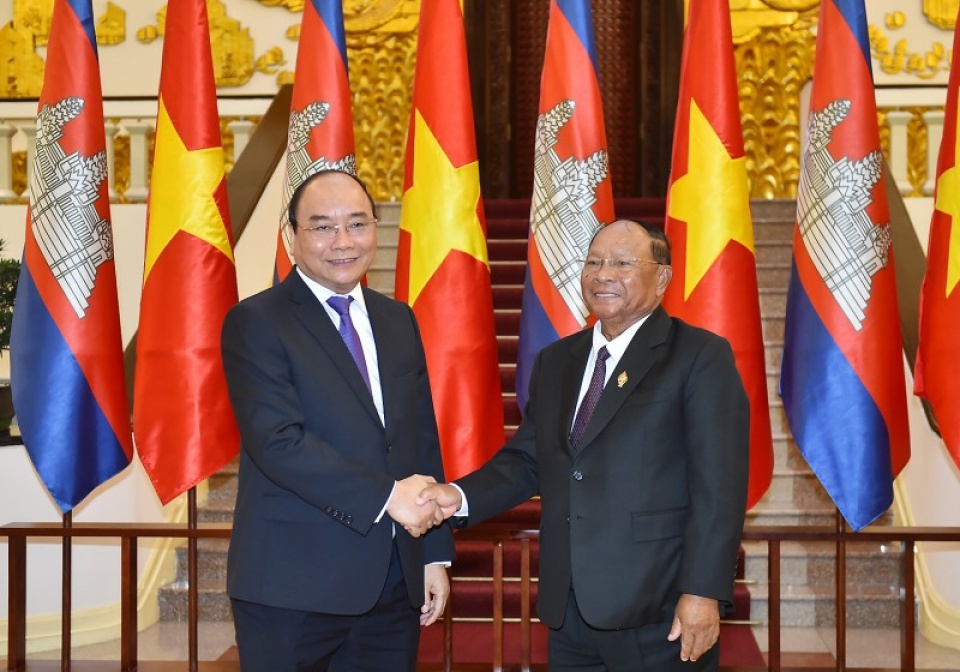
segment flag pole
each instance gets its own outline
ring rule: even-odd
[[[72,607],[72,535],[64,534],[62,541],[62,607],[61,630],[61,672],[68,672],[71,668],[71,633],[72,621],[71,617]],[[62,518],[62,526],[65,531],[72,528],[72,511],[67,511]]]
[[[198,672],[198,614],[199,610],[198,599],[198,552],[196,536],[192,535],[188,537],[188,655],[190,672]],[[197,510],[196,487],[194,486],[187,491],[188,501],[188,530],[197,530]]]
[[[838,672],[844,672],[846,668],[846,612],[845,608],[846,596],[846,568],[845,541],[839,539],[836,544],[836,553],[835,576],[836,589],[835,608],[836,656]],[[837,533],[842,533],[846,531],[846,524],[838,508],[835,508],[835,524]]]

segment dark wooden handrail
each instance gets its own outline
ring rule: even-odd
[[[229,538],[231,531],[229,524],[201,524],[193,529],[180,524],[75,523],[68,529],[56,523],[13,524],[0,527],[0,538],[7,539],[9,580],[7,671],[56,670],[45,663],[28,663],[26,655],[27,543],[30,538],[50,539],[111,538],[120,540],[121,625],[120,670],[127,671],[148,669],[179,670],[188,669],[237,670],[236,663],[201,663],[195,660],[163,664],[139,663],[137,653],[137,563],[136,559],[137,541],[143,538]],[[914,544],[918,542],[960,543],[960,527],[876,527],[857,533],[828,527],[758,526],[745,528],[743,540],[766,542],[769,550],[769,581],[768,666],[724,668],[730,672],[752,672],[762,670],[777,672],[799,672],[799,668],[781,667],[780,634],[780,550],[782,542],[793,541],[837,542],[842,549],[848,541],[901,542],[901,670],[915,671],[915,640],[914,609],[915,595]],[[490,542],[494,560],[494,670],[504,670],[503,637],[503,547],[506,542],[519,542],[521,546],[521,605],[528,605],[531,587],[530,544],[538,539],[538,531],[502,525],[490,524],[457,532],[458,538]],[[522,670],[532,670],[530,639],[532,617],[528,606],[521,606]],[[445,638],[443,670],[468,669],[452,661],[452,618],[449,607],[444,618]],[[90,670],[116,670],[116,660],[99,663],[79,662],[75,669]]]

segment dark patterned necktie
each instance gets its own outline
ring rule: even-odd
[[[371,389],[366,363],[360,338],[351,319],[349,309],[354,297],[332,296],[327,301],[340,317],[339,333],[351,354],[368,389]]]
[[[570,435],[570,442],[575,450],[579,450],[580,446],[590,419],[598,403],[603,390],[606,375],[605,362],[610,356],[606,346],[602,346],[597,353],[596,365],[588,388],[576,416]]]

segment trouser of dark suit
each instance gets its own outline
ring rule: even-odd
[[[368,612],[355,616],[336,615],[278,608],[236,600],[232,601],[241,671],[249,672],[415,672],[419,642],[419,611],[411,606],[395,546],[383,592],[376,605]]]
[[[557,630],[550,629],[548,640],[548,668],[550,672],[712,672],[719,669],[719,644],[715,646],[694,662],[680,660],[680,640],[671,643],[666,639],[673,623],[669,622],[622,630],[599,630],[590,626],[584,621],[576,602],[575,593],[570,591],[563,626]]]

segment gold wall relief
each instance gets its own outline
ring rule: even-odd
[[[14,21],[0,28],[0,89],[0,97],[11,98],[38,98],[42,88],[44,65],[43,59],[34,52],[33,36],[28,32],[17,27]]]
[[[54,0],[13,0],[13,25],[20,30],[30,35],[36,46],[46,46],[48,42],[50,27],[52,19]]]
[[[804,84],[812,78],[815,38],[809,28],[788,27],[760,27],[752,38],[735,46],[735,53],[745,151],[752,198],[796,198],[800,172],[800,94]]]
[[[254,42],[247,27],[228,15],[225,3],[221,0],[207,0],[208,18],[211,36],[211,43],[215,82],[218,87],[239,87],[249,82],[254,72],[259,71],[273,74],[279,65],[284,64],[283,51],[278,47],[272,47],[255,60],[254,53]],[[142,43],[147,44],[164,35],[165,19],[167,9],[166,5],[157,12],[157,25],[142,26],[137,32],[137,39]]]
[[[99,45],[107,46],[121,44],[126,38],[126,12],[117,5],[112,2],[108,2],[105,12],[96,20],[96,40]]]
[[[935,26],[948,30],[953,30],[955,26],[960,6],[960,0],[923,0],[923,12],[928,21]]]
[[[905,28],[908,22],[905,14],[898,10],[885,14],[883,27],[871,23],[868,27],[871,54],[883,72],[892,75],[902,74],[911,75],[924,80],[932,79],[942,72],[949,71],[952,58],[952,50],[939,41],[933,41],[928,47],[917,49],[910,46],[907,39],[888,35]],[[958,0],[950,2],[924,3],[924,11],[931,23],[943,28],[952,30],[956,21]],[[952,5],[952,15],[945,11],[943,7],[932,8],[928,14],[928,5]]]

